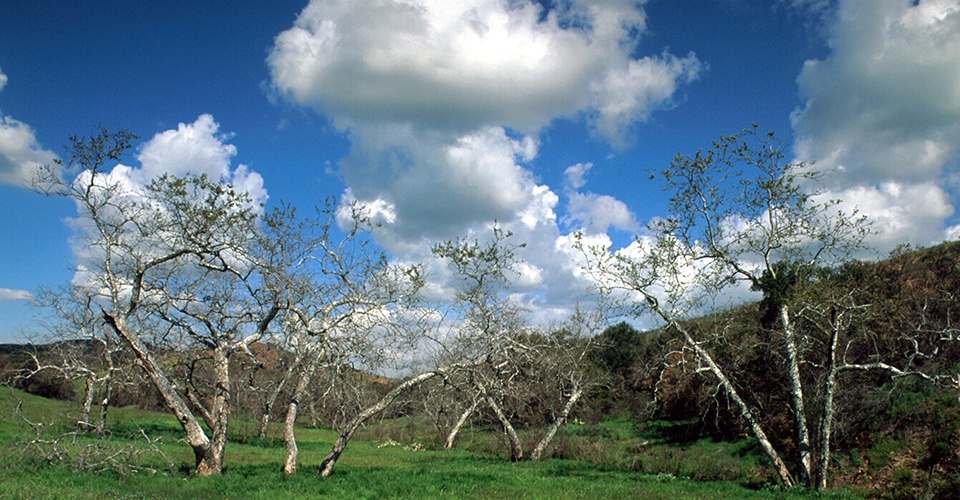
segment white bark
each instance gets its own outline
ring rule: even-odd
[[[106,374],[99,380],[103,389],[103,397],[100,402],[99,416],[95,431],[100,434],[105,430],[108,411],[112,396],[113,376],[116,369],[113,360],[113,354],[115,347],[113,339],[109,339],[104,343],[105,353],[105,360],[107,364]]]
[[[262,413],[258,430],[258,435],[261,439],[266,437],[273,409],[280,395],[293,376],[300,364],[302,357],[298,355],[292,364],[291,364],[281,380],[273,390],[266,404]]]
[[[210,440],[185,401],[181,398],[152,355],[143,343],[138,335],[127,326],[123,318],[104,312],[106,322],[127,345],[131,349],[164,401],[184,429],[185,433],[185,439],[193,450],[196,461],[196,473],[200,476],[219,474],[222,470],[222,463],[217,460],[212,448]]]
[[[840,329],[841,330],[839,315],[833,325],[828,353],[827,366],[827,375],[824,385],[824,396],[821,420],[820,448],[817,466],[817,473],[815,485],[817,489],[825,489],[827,485],[827,476],[831,449],[832,427],[834,419],[834,398],[837,385],[836,381],[838,370],[837,353]]]
[[[85,386],[83,402],[80,417],[78,421],[78,427],[82,430],[88,430],[94,427],[94,425],[90,423],[90,417],[92,410],[93,402],[95,394],[95,374],[92,372],[87,372],[85,379]]]
[[[398,396],[407,390],[442,374],[442,370],[435,370],[417,376],[402,383],[388,393],[376,403],[362,411],[346,425],[340,436],[321,464],[318,475],[324,477],[330,476],[333,472],[336,463],[352,436],[366,420],[386,409]]]
[[[656,298],[648,294],[644,294],[649,305],[669,326],[680,332],[686,342],[694,351],[700,360],[707,366],[707,370],[717,378],[727,395],[733,401],[741,416],[746,422],[752,434],[758,441],[765,454],[771,461],[784,487],[790,487],[794,486],[794,481],[787,467],[765,433],[760,423],[753,414],[749,406],[740,396],[735,387],[709,353],[697,343],[686,329],[658,304]]]
[[[795,327],[791,321],[789,307],[784,303],[780,308],[781,323],[784,330],[785,341],[788,363],[788,372],[790,383],[790,397],[797,435],[797,444],[799,456],[798,464],[799,478],[801,483],[807,486],[812,486],[811,461],[811,450],[809,432],[807,425],[803,391],[799,366],[799,350],[796,336]]]
[[[222,470],[227,438],[230,399],[229,352],[228,348],[223,345],[214,349],[214,359],[215,381],[212,414],[214,424],[211,428],[211,451],[212,459],[217,465],[218,469]]]
[[[308,388],[312,382],[315,373],[325,352],[322,348],[314,357],[311,352],[307,352],[312,358],[310,363],[306,368],[300,379],[289,403],[285,420],[284,433],[286,448],[286,457],[283,471],[290,476],[297,473],[298,447],[296,442],[295,427],[300,401],[306,393]]]
[[[460,416],[448,435],[445,442],[444,449],[451,449],[459,435],[463,427],[471,415],[475,412],[480,400],[475,399],[472,403]]]
[[[104,396],[101,400],[99,405],[100,407],[98,422],[95,429],[97,433],[101,433],[105,430],[108,411],[112,396],[112,388],[111,379],[107,378],[103,384],[104,392]]]
[[[510,460],[516,462],[523,460],[523,454],[522,445],[514,428],[500,406],[491,395],[485,393],[485,400],[494,412],[501,424],[510,444]]]
[[[582,396],[584,392],[583,389],[578,388],[573,393],[561,412],[550,426],[544,436],[538,443],[531,453],[530,460],[535,461],[541,460],[543,454],[558,430],[566,421],[573,408]]]

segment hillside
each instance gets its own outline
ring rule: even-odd
[[[792,285],[790,298],[796,306],[804,369],[803,381],[813,441],[821,440],[830,362],[830,330],[823,325],[837,325],[836,389],[832,396],[833,425],[831,431],[830,486],[853,486],[870,495],[887,498],[910,496],[960,498],[960,405],[957,387],[949,381],[960,372],[960,338],[954,329],[957,297],[960,292],[960,243],[953,242],[922,250],[902,253],[878,263],[851,263],[839,269],[819,271]],[[750,440],[745,421],[680,339],[668,328],[640,333],[625,323],[608,328],[589,357],[595,384],[570,418],[596,428],[596,445],[581,444],[578,437],[555,445],[552,456],[589,460],[619,467],[646,467],[645,472],[678,474],[756,484],[775,481],[773,476],[755,466],[719,466],[692,473],[685,460],[698,460],[689,450],[705,440],[723,446],[707,445],[756,463],[763,462]],[[765,302],[759,302],[685,322],[736,384],[789,464],[798,454],[778,324],[768,320]],[[302,405],[309,416],[302,424],[336,429],[399,382],[362,373],[348,366],[327,367]],[[33,353],[43,362],[54,362],[66,352],[94,367],[103,355],[99,343],[74,341],[38,346],[0,345],[0,372],[6,382],[33,393],[68,400],[79,400],[81,381],[50,369],[27,379],[12,378],[20,370],[31,367]],[[269,393],[278,387],[293,355],[269,344],[253,344],[254,359],[234,358],[233,413],[240,418],[260,418]],[[412,418],[433,423],[416,436],[439,444],[459,411],[458,402],[436,399],[449,383],[445,381],[413,391],[381,415],[381,419]],[[118,376],[111,394],[111,405],[163,410],[156,392],[121,352],[114,361],[131,367]],[[532,388],[530,394],[516,392],[506,404],[519,431],[529,433],[551,421],[552,410]],[[212,388],[202,352],[169,352],[163,357],[178,380],[195,388],[202,399]],[[627,419],[633,427],[632,441],[607,440],[606,422],[614,418]],[[471,425],[494,427],[497,420],[488,410],[477,410]],[[502,453],[502,442],[463,445],[484,453]],[[270,417],[282,420],[284,408],[276,407]],[[519,379],[537,379],[537,373],[525,373]],[[576,436],[590,435],[583,427]],[[661,458],[676,454],[674,462]]]
[[[960,280],[960,243],[950,242],[928,249],[906,252],[877,263],[852,262],[839,269],[821,271],[793,289],[791,296],[804,371],[802,380],[813,444],[821,440],[832,328],[837,327],[836,373],[831,436],[832,485],[855,485],[891,498],[932,495],[955,499],[960,491],[960,409],[956,377],[960,370],[960,336],[955,328]],[[623,324],[604,333],[609,346],[599,354],[600,365],[610,370],[614,383],[595,398],[600,413],[630,411],[656,419],[695,422],[686,428],[686,439],[705,437],[730,441],[746,434],[745,422],[711,376],[703,374],[689,348],[668,329],[640,333]],[[798,451],[779,321],[765,322],[765,303],[759,302],[690,321],[686,324],[734,381],[778,449],[792,461]]]

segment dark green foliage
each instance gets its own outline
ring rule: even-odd
[[[760,320],[761,326],[765,329],[774,329],[779,319],[780,307],[790,300],[800,285],[808,281],[812,273],[809,267],[802,264],[783,261],[772,264],[772,270],[765,270],[757,282],[752,284],[751,290],[763,292],[763,298],[759,304]]]
[[[953,329],[960,290],[960,243],[953,243],[901,254],[881,263],[850,261],[836,268],[812,268],[784,263],[774,266],[774,273],[764,273],[754,289],[764,292],[763,301],[689,321],[687,325],[714,355],[754,408],[777,448],[790,458],[797,453],[793,418],[789,407],[781,337],[770,333],[782,327],[776,310],[783,301],[802,304],[825,300],[869,305],[850,312],[859,316],[842,333],[843,361],[864,364],[879,360],[928,374],[953,376],[960,372],[960,338]],[[833,433],[832,484],[858,484],[881,495],[885,484],[902,493],[907,483],[916,496],[928,492],[942,497],[960,482],[960,414],[957,389],[915,376],[894,379],[888,370],[841,371],[835,402],[837,411]],[[706,438],[732,442],[744,435],[743,423],[717,388],[716,379],[696,373],[697,361],[678,341],[657,342],[663,331],[631,332],[627,325],[618,325],[604,332],[605,346],[594,359],[597,367],[610,371],[612,391],[600,391],[588,405],[610,412],[648,403],[655,396],[654,417],[687,424],[673,428],[672,443],[679,448]],[[818,439],[822,380],[825,373],[827,333],[808,322],[810,317],[799,314],[795,324],[802,336],[799,345],[804,361],[804,385],[814,440]],[[640,463],[672,463],[680,452],[660,450]],[[624,346],[625,339],[632,339],[634,346]],[[921,353],[908,360],[906,353]]]
[[[644,343],[640,332],[626,322],[622,322],[603,331],[598,342],[601,347],[594,352],[594,362],[613,376],[623,379],[628,378],[632,373],[641,353],[641,347]]]

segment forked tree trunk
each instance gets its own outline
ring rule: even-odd
[[[583,394],[583,389],[577,388],[571,396],[567,403],[564,407],[561,412],[550,426],[545,434],[532,451],[530,456],[530,460],[535,461],[539,461],[560,427],[565,423],[570,413]]]
[[[273,409],[282,392],[300,364],[303,356],[297,356],[286,372],[280,382],[275,388],[266,404],[262,414],[258,430],[258,435],[261,439],[266,437],[269,423],[271,418]]]
[[[363,410],[353,419],[348,423],[331,450],[323,461],[318,472],[319,476],[327,477],[332,474],[336,463],[355,431],[368,419],[384,410],[402,393],[443,373],[442,371],[436,370],[419,375],[402,383],[388,393],[375,404]]]
[[[780,316],[785,338],[785,345],[788,361],[788,373],[790,381],[790,397],[797,435],[797,443],[799,455],[798,460],[798,469],[801,483],[808,487],[812,486],[811,448],[809,434],[807,425],[803,391],[799,366],[799,355],[795,329],[790,319],[790,313],[787,305],[780,305]]]
[[[514,462],[518,462],[523,460],[523,454],[522,445],[514,428],[498,403],[487,393],[485,397],[487,403],[495,413],[502,426],[510,445],[510,460]]]
[[[216,425],[215,420],[212,413],[210,413],[201,400],[197,396],[196,392],[188,387],[186,391],[187,402],[192,406],[192,411],[200,416],[201,419],[206,423],[207,427],[213,429]]]
[[[295,433],[295,425],[298,413],[299,403],[306,393],[325,351],[321,348],[318,354],[314,357],[311,352],[307,352],[312,358],[310,363],[306,368],[300,379],[289,403],[284,426],[284,436],[286,447],[286,457],[283,470],[286,474],[291,475],[296,474],[297,470],[298,450]]]
[[[196,473],[200,476],[207,476],[222,473],[222,463],[218,461],[212,451],[210,440],[185,402],[177,392],[158,364],[137,334],[129,329],[122,317],[118,317],[104,312],[105,321],[133,352],[137,359],[166,404],[183,428],[185,432],[185,439],[194,452],[196,463]]]
[[[841,327],[842,314],[838,316],[834,311],[833,325],[830,344],[828,350],[827,375],[824,387],[824,394],[821,421],[820,450],[817,464],[816,489],[826,489],[830,454],[832,429],[834,418],[834,398],[836,390],[838,369],[837,354],[838,344]]]
[[[445,442],[444,449],[451,449],[453,446],[463,427],[469,418],[475,411],[480,401],[476,399],[471,403],[473,404],[463,412],[449,433]]]

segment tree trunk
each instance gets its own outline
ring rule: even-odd
[[[331,450],[323,461],[318,472],[319,476],[327,477],[332,474],[336,463],[354,433],[366,420],[382,411],[400,395],[405,391],[443,373],[440,369],[435,371],[427,372],[404,382],[389,392],[375,404],[363,410],[353,419],[348,423]]]
[[[475,411],[480,401],[475,399],[469,408],[466,409],[460,416],[448,435],[443,449],[451,449],[460,432],[468,419]]]
[[[284,465],[282,469],[284,473],[291,475],[296,474],[297,470],[298,450],[295,433],[295,425],[299,402],[295,396],[289,403],[284,428],[284,436],[286,447],[286,456]]]
[[[811,450],[809,432],[807,425],[803,391],[799,367],[799,355],[795,329],[790,319],[789,309],[787,305],[781,305],[780,310],[781,323],[784,330],[786,352],[787,352],[791,402],[797,434],[797,443],[799,455],[798,460],[798,467],[801,483],[809,487],[813,486],[811,470]]]
[[[103,397],[100,402],[99,418],[96,427],[96,433],[103,433],[106,426],[106,422],[108,411],[112,396],[112,379],[115,369],[113,358],[114,341],[108,337],[108,339],[105,344],[105,359],[107,363],[107,369],[106,373],[101,381],[101,386],[103,389]]]
[[[112,383],[111,376],[109,373],[107,377],[102,383],[104,394],[104,396],[100,402],[99,418],[95,430],[98,434],[103,432],[106,426],[106,422],[109,406],[112,396]]]
[[[211,451],[211,442],[196,418],[164,373],[159,365],[136,333],[131,331],[122,318],[104,312],[105,319],[114,331],[131,349],[166,404],[184,429],[186,440],[193,450],[196,461],[196,472],[200,477],[222,473],[221,463],[215,459]]]
[[[265,439],[268,429],[268,425],[270,421],[273,408],[286,385],[292,377],[302,360],[302,356],[297,356],[284,375],[272,393],[265,406],[258,429],[258,436]]]
[[[740,396],[736,388],[713,359],[711,355],[697,343],[686,329],[658,304],[655,297],[645,294],[648,303],[661,318],[665,320],[668,324],[679,332],[712,374],[716,377],[727,394],[737,407],[742,418],[747,422],[752,434],[758,441],[763,451],[771,461],[784,487],[792,487],[794,483],[792,476],[747,404]]]
[[[96,380],[96,376],[92,371],[88,371],[86,375],[83,403],[80,416],[77,423],[78,427],[81,431],[86,431],[94,428],[94,425],[90,423],[90,417],[92,410],[93,402],[95,394]]]
[[[298,448],[296,441],[295,430],[295,426],[300,401],[306,393],[325,351],[321,348],[316,356],[312,356],[312,352],[307,353],[313,358],[302,375],[299,381],[292,397],[289,403],[285,420],[284,433],[284,437],[286,445],[286,458],[283,470],[286,474],[291,475],[296,474],[297,470]]]
[[[510,460],[514,462],[522,461],[523,455],[522,445],[514,428],[498,403],[488,393],[485,398],[488,404],[494,412],[501,423],[510,445]]]
[[[836,390],[836,382],[838,370],[837,353],[839,338],[841,327],[840,323],[841,317],[834,312],[834,318],[830,345],[828,350],[827,371],[827,376],[824,386],[824,395],[821,422],[820,451],[817,464],[816,489],[827,489],[827,477],[830,455],[832,427],[834,419],[834,398]]]
[[[226,346],[218,346],[214,351],[215,389],[212,410],[213,425],[211,429],[211,450],[212,458],[217,464],[218,469],[222,469],[222,466],[226,448],[230,401],[231,397],[230,390],[229,363],[230,352]]]
[[[574,406],[583,395],[583,389],[579,388],[574,392],[561,412],[548,429],[544,436],[538,443],[530,455],[530,460],[535,461],[541,460],[544,452],[560,427],[567,419]]]

